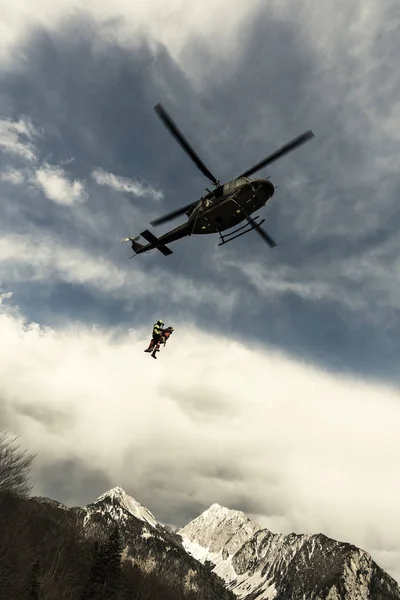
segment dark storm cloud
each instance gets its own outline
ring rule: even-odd
[[[100,258],[105,257],[128,272],[134,269],[134,263],[128,261],[131,249],[118,243],[122,236],[136,233],[147,226],[149,218],[156,215],[156,208],[148,198],[135,198],[95,184],[90,175],[94,169],[101,168],[122,177],[133,177],[168,189],[168,195],[177,198],[193,196],[191,182],[203,180],[194,167],[180,169],[175,160],[181,153],[155,117],[153,107],[162,93],[153,85],[154,74],[171,82],[175,91],[189,100],[188,86],[182,74],[161,48],[157,57],[151,54],[145,43],[140,44],[136,52],[106,46],[98,55],[93,50],[94,40],[99,41],[101,34],[89,21],[84,20],[64,28],[53,36],[41,30],[34,33],[25,47],[23,67],[15,73],[2,74],[3,106],[12,98],[13,112],[9,117],[14,119],[27,115],[43,134],[37,142],[38,157],[52,164],[62,163],[68,177],[83,179],[90,196],[84,205],[70,209],[50,202],[33,188],[27,197],[26,189],[4,184],[3,192],[6,197],[4,230],[26,234],[34,230],[38,235],[47,232],[56,235],[59,241],[88,249]],[[99,322],[132,322],[132,314],[126,314],[117,300],[111,299],[93,298],[87,290],[71,285],[63,289],[53,283],[47,293],[46,305],[41,302],[47,282],[40,286],[30,285],[30,302],[17,282],[13,289],[20,287],[15,297],[21,307],[30,315],[46,315],[46,322],[53,325],[59,314],[60,305],[77,306],[72,313],[84,317],[86,310],[83,301],[90,302],[94,313],[100,308]],[[144,322],[148,313],[159,309],[159,303],[150,298],[149,306],[128,305],[129,311],[135,310],[134,320]],[[173,276],[181,266],[184,243],[177,244],[178,251],[163,268]],[[159,262],[159,257],[149,256],[146,269],[150,272]],[[174,289],[173,280],[165,293],[168,298]],[[167,210],[169,206],[159,207],[158,211]]]
[[[208,469],[203,467],[203,475],[212,478],[221,479],[219,480],[230,482],[236,482],[242,479],[242,473],[240,467],[234,463],[233,464],[225,463],[220,463],[219,464],[217,460],[215,463],[207,465]]]
[[[13,403],[13,407],[17,409],[18,414],[23,417],[27,417],[43,425],[46,429],[48,431],[53,434],[59,434],[67,431],[69,426],[71,426],[73,419],[72,415],[68,414],[68,413],[56,408],[50,408],[47,406],[42,406],[38,403],[34,405],[27,403]]]
[[[91,468],[77,458],[72,459],[63,459],[51,464],[39,464],[33,468],[33,474],[36,481],[41,483],[34,488],[33,493],[54,499],[61,498],[63,503],[69,506],[82,506],[93,502],[104,492],[116,486],[116,483],[111,480],[110,477],[99,469]]]
[[[272,501],[268,498],[258,500],[249,496],[246,492],[240,493],[233,491],[231,493],[225,492],[221,498],[216,498],[215,493],[212,492],[212,483],[208,481],[210,488],[210,492],[208,495],[209,501],[199,502],[194,495],[191,497],[187,494],[182,500],[177,496],[173,497],[174,508],[165,503],[160,501],[156,496],[150,497],[147,506],[152,506],[152,511],[159,521],[166,523],[172,523],[176,526],[183,527],[210,507],[215,502],[234,510],[242,511],[254,521],[257,522],[257,515],[280,517],[283,513],[282,508],[278,501]]]
[[[282,506],[277,499],[273,501],[269,498],[258,499],[250,497],[248,494],[243,493],[242,495],[237,495],[233,494],[232,499],[230,499],[231,505],[232,506],[248,515],[258,515],[262,514],[264,516],[284,516],[284,511]]]
[[[98,469],[92,469],[85,463],[84,459],[77,458],[59,459],[48,464],[49,456],[45,453],[35,456],[31,470],[31,479],[34,485],[33,494],[59,499],[65,504],[69,505],[76,504],[81,505],[92,502],[102,493],[115,485],[107,474]],[[29,427],[27,419],[34,420],[55,438],[59,436],[68,435],[68,431],[73,421],[72,416],[55,407],[41,407],[40,402],[33,405],[11,402],[3,397],[0,403],[0,419],[2,431],[13,432],[18,436]],[[55,456],[51,456],[52,461]]]
[[[212,171],[223,180],[236,175],[302,131],[312,127],[317,137],[309,144],[271,166],[272,181],[280,186],[265,213],[268,231],[278,242],[278,248],[271,252],[256,235],[245,236],[232,245],[217,249],[217,238],[193,239],[175,244],[172,258],[155,254],[136,258],[154,275],[158,267],[171,276],[161,297],[151,297],[144,303],[103,297],[78,285],[52,285],[43,301],[43,285],[30,284],[29,297],[18,283],[18,304],[28,313],[54,323],[63,314],[104,323],[134,326],[168,310],[174,318],[194,320],[202,327],[268,343],[330,369],[398,380],[399,307],[387,304],[389,279],[382,278],[383,291],[376,290],[373,278],[395,261],[396,246],[357,278],[349,275],[346,265],[394,238],[400,223],[395,204],[399,184],[396,177],[383,179],[373,168],[375,147],[350,87],[343,84],[341,68],[349,75],[356,69],[349,58],[343,67],[328,70],[310,41],[288,22],[258,14],[248,27],[246,40],[237,64],[208,79],[206,90],[196,96],[185,76],[161,46],[154,54],[142,39],[131,51],[102,41],[102,30],[83,16],[52,33],[36,30],[20,51],[21,61],[19,70],[1,74],[1,105],[9,118],[28,116],[44,135],[37,143],[38,157],[54,165],[65,161],[64,168],[69,177],[83,180],[90,196],[84,205],[68,208],[50,203],[36,191],[0,184],[8,202],[1,209],[7,217],[1,228],[21,232],[32,230],[54,233],[63,241],[82,247],[128,271],[134,271],[136,262],[127,260],[131,250],[119,244],[120,237],[141,231],[152,217],[197,198],[208,184],[165,130],[153,112],[153,106],[172,90],[175,101],[165,104]],[[228,311],[225,319],[210,308],[170,302],[177,272],[192,278],[200,286],[208,283],[221,289],[227,298],[235,291],[240,300],[232,315]],[[97,167],[121,176],[142,179],[164,191],[165,201],[157,204],[97,186],[89,175]],[[278,295],[270,296],[267,280],[279,279],[306,286],[321,282],[329,275],[330,296],[300,293],[284,285]],[[264,290],[255,287],[237,265],[250,263],[264,267]],[[360,296],[364,302],[362,309],[351,308]]]

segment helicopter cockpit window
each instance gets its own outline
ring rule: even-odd
[[[224,194],[226,194],[232,192],[234,188],[234,182],[229,182],[225,184],[224,185]]]
[[[227,183],[225,184],[224,185],[224,193],[232,193],[234,189],[235,189],[241,186],[250,181],[247,177],[242,177]]]
[[[242,177],[235,180],[235,187],[238,187],[243,185],[249,182],[249,179],[245,177]]]

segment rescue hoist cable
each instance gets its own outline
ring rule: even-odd
[[[190,239],[188,239],[186,245],[185,251],[183,255],[180,267],[178,272],[178,276],[180,275],[183,268],[188,251],[189,247],[189,240]],[[190,233],[189,232],[188,238],[189,238],[191,237],[196,226],[200,211],[200,206],[193,225],[193,226]],[[172,301],[172,295],[170,295],[170,298],[166,311],[168,314]]]

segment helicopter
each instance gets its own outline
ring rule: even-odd
[[[172,250],[166,245],[188,236],[195,235],[219,234],[220,240],[219,247],[253,230],[273,249],[277,244],[261,226],[266,220],[258,221],[259,216],[252,217],[253,213],[262,208],[274,195],[275,187],[268,178],[252,179],[248,177],[315,137],[311,130],[306,131],[234,179],[222,185],[210,171],[196,153],[161,104],[156,104],[154,110],[172,135],[198,168],[215,186],[214,190],[205,189],[208,193],[195,201],[154,220],[150,223],[154,228],[186,213],[187,221],[158,237],[148,230],[143,231],[140,235],[134,238],[124,238],[122,242],[132,242],[133,256],[156,249],[166,256],[172,254]],[[229,233],[222,234],[243,222],[247,222]],[[143,238],[149,243],[144,245],[137,240]]]

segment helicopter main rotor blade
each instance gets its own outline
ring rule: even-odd
[[[287,144],[283,146],[278,150],[239,176],[240,177],[249,177],[257,171],[269,164],[275,161],[295,149],[299,146],[305,143],[314,137],[315,137],[314,133],[310,130],[297,137]]]
[[[277,246],[276,242],[272,239],[266,231],[260,227],[255,226],[254,229],[267,244],[272,248],[276,247]],[[247,219],[250,223],[254,224],[253,220],[251,218],[247,218]]]
[[[156,226],[160,225],[177,217],[187,212],[190,208],[194,207],[197,203],[198,202],[192,202],[192,203],[185,206],[169,213],[163,216],[156,219],[150,223],[152,226]]]
[[[215,184],[218,185],[218,181],[201,160],[178,129],[176,125],[159,102],[154,108],[154,109],[164,124],[180,145],[185,151],[203,174]]]

